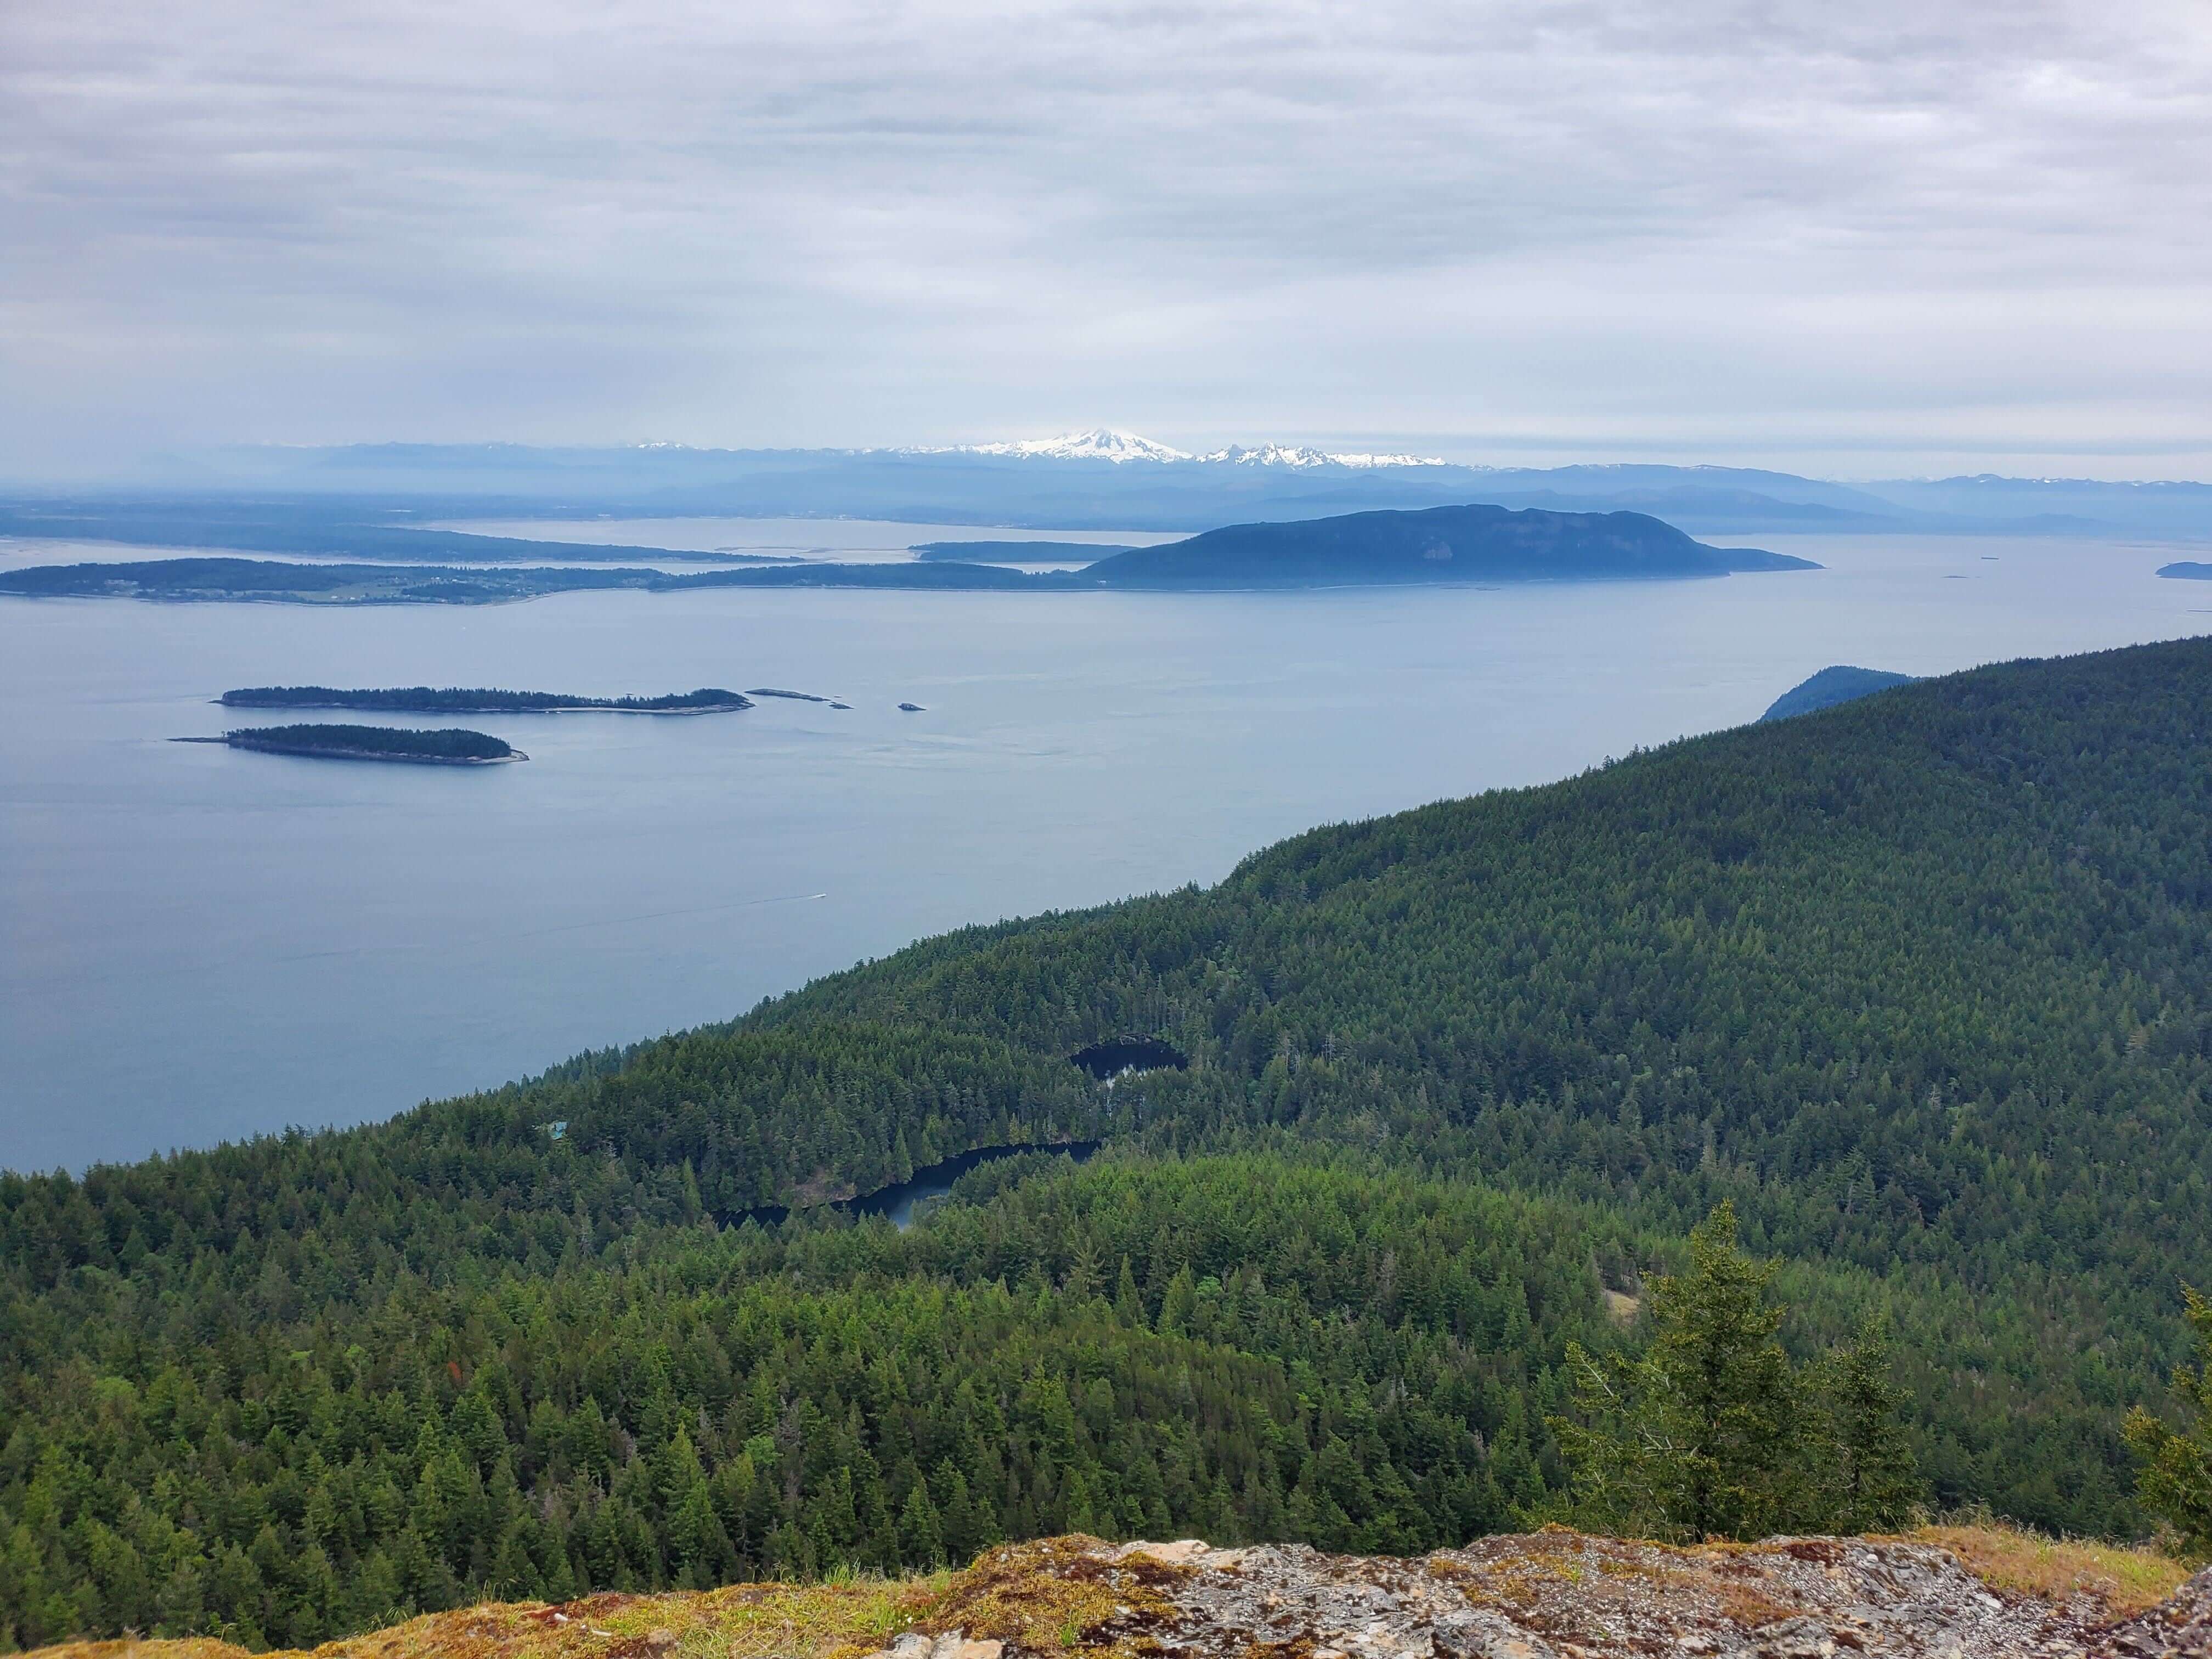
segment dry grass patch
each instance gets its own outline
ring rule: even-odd
[[[33,1650],[22,1659],[254,1659],[246,1650],[213,1638],[198,1638],[171,1640],[144,1641],[129,1638],[71,1643]]]
[[[1910,1540],[1949,1549],[1968,1570],[1996,1590],[2061,1601],[2084,1593],[2102,1601],[2115,1619],[2131,1617],[2170,1598],[2188,1576],[2188,1570],[2175,1559],[2148,1549],[2051,1538],[2002,1526],[1924,1526],[1905,1536]]]
[[[325,1644],[310,1653],[281,1653],[264,1659],[849,1659],[885,1645],[895,1635],[930,1615],[950,1578],[941,1574],[908,1580],[863,1579],[813,1585],[776,1583],[734,1585],[709,1592],[593,1595],[565,1604],[498,1603],[422,1616],[392,1628]],[[73,1643],[38,1650],[26,1659],[251,1659],[245,1650],[211,1639]]]

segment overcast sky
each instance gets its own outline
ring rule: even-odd
[[[1112,423],[1189,447],[1267,439],[1419,448],[1465,459],[1661,459],[1753,462],[1854,477],[1978,469],[2212,477],[2212,0],[1598,0],[1598,3],[906,6],[818,0],[604,6],[565,0],[0,1],[0,473],[73,469],[182,442],[414,439],[797,445],[959,441]]]

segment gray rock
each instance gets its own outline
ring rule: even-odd
[[[1944,1548],[1914,1542],[1784,1537],[1754,1545],[1676,1548],[1553,1531],[1490,1539],[1419,1559],[1333,1557],[1299,1545],[1214,1550],[1202,1540],[1086,1546],[1109,1577],[1141,1569],[1158,1595],[1142,1627],[1117,1630],[1114,1639],[1142,1638],[1174,1659],[1243,1659],[1273,1650],[1320,1659],[1625,1659],[1668,1654],[1711,1659],[2160,1659],[2212,1656],[2212,1571],[2200,1576],[2160,1609],[2116,1626],[2087,1595],[2061,1602],[1992,1591]],[[1001,1659],[996,1644],[966,1642],[957,1630],[938,1638],[925,1655],[905,1638],[885,1659]]]

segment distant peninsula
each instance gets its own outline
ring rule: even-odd
[[[425,764],[483,765],[527,760],[527,755],[494,736],[460,728],[408,729],[342,724],[302,724],[276,726],[233,729],[218,738],[181,738],[183,742],[223,743],[233,748],[290,756]]]
[[[316,565],[218,557],[48,566],[0,573],[0,594],[29,597],[126,597],[173,600],[253,600],[324,604],[489,603],[578,590],[627,589],[660,592],[739,587],[880,589],[939,592],[1257,591],[1352,586],[1674,579],[1820,568],[1814,562],[1759,550],[1711,547],[1660,520],[1634,512],[1576,513],[1474,505],[1410,511],[1381,510],[1304,521],[1236,525],[1170,543],[1113,554],[1078,570],[1031,572],[978,562],[796,563],[681,574],[635,568]]]
[[[216,556],[85,563],[0,571],[0,594],[36,598],[128,598],[173,602],[275,602],[329,605],[497,603],[568,591],[653,587],[663,573],[643,568],[513,567],[489,568],[363,563],[316,563]]]
[[[991,541],[944,541],[914,544],[911,549],[919,562],[968,563],[986,565],[1054,562],[1091,562],[1105,557],[1138,550],[1131,546],[1051,540]]]
[[[1895,686],[1914,683],[1915,677],[1895,672],[1838,664],[1824,668],[1779,696],[1760,717],[1762,722],[1779,720],[1844,703]]]
[[[2212,562],[2185,561],[2169,563],[2159,568],[2155,574],[2160,577],[2183,580],[2212,580]]]
[[[710,688],[650,697],[598,697],[498,690],[419,687],[387,689],[343,690],[322,686],[238,688],[224,692],[218,701],[222,706],[263,708],[356,708],[392,712],[550,714],[580,712],[684,715],[741,711],[755,706],[748,697],[733,691]]]
[[[452,560],[494,564],[553,560],[571,563],[606,563],[643,559],[718,565],[771,565],[796,562],[793,555],[513,538],[441,528],[387,517],[388,507],[372,520],[356,501],[119,501],[88,499],[0,503],[0,535],[21,538],[106,542],[123,545],[399,562],[434,562]]]

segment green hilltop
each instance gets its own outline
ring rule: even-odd
[[[1913,677],[1896,672],[1838,664],[1820,670],[1778,697],[1761,716],[1762,721],[1781,720],[1834,706],[1899,685],[1911,683]]]

